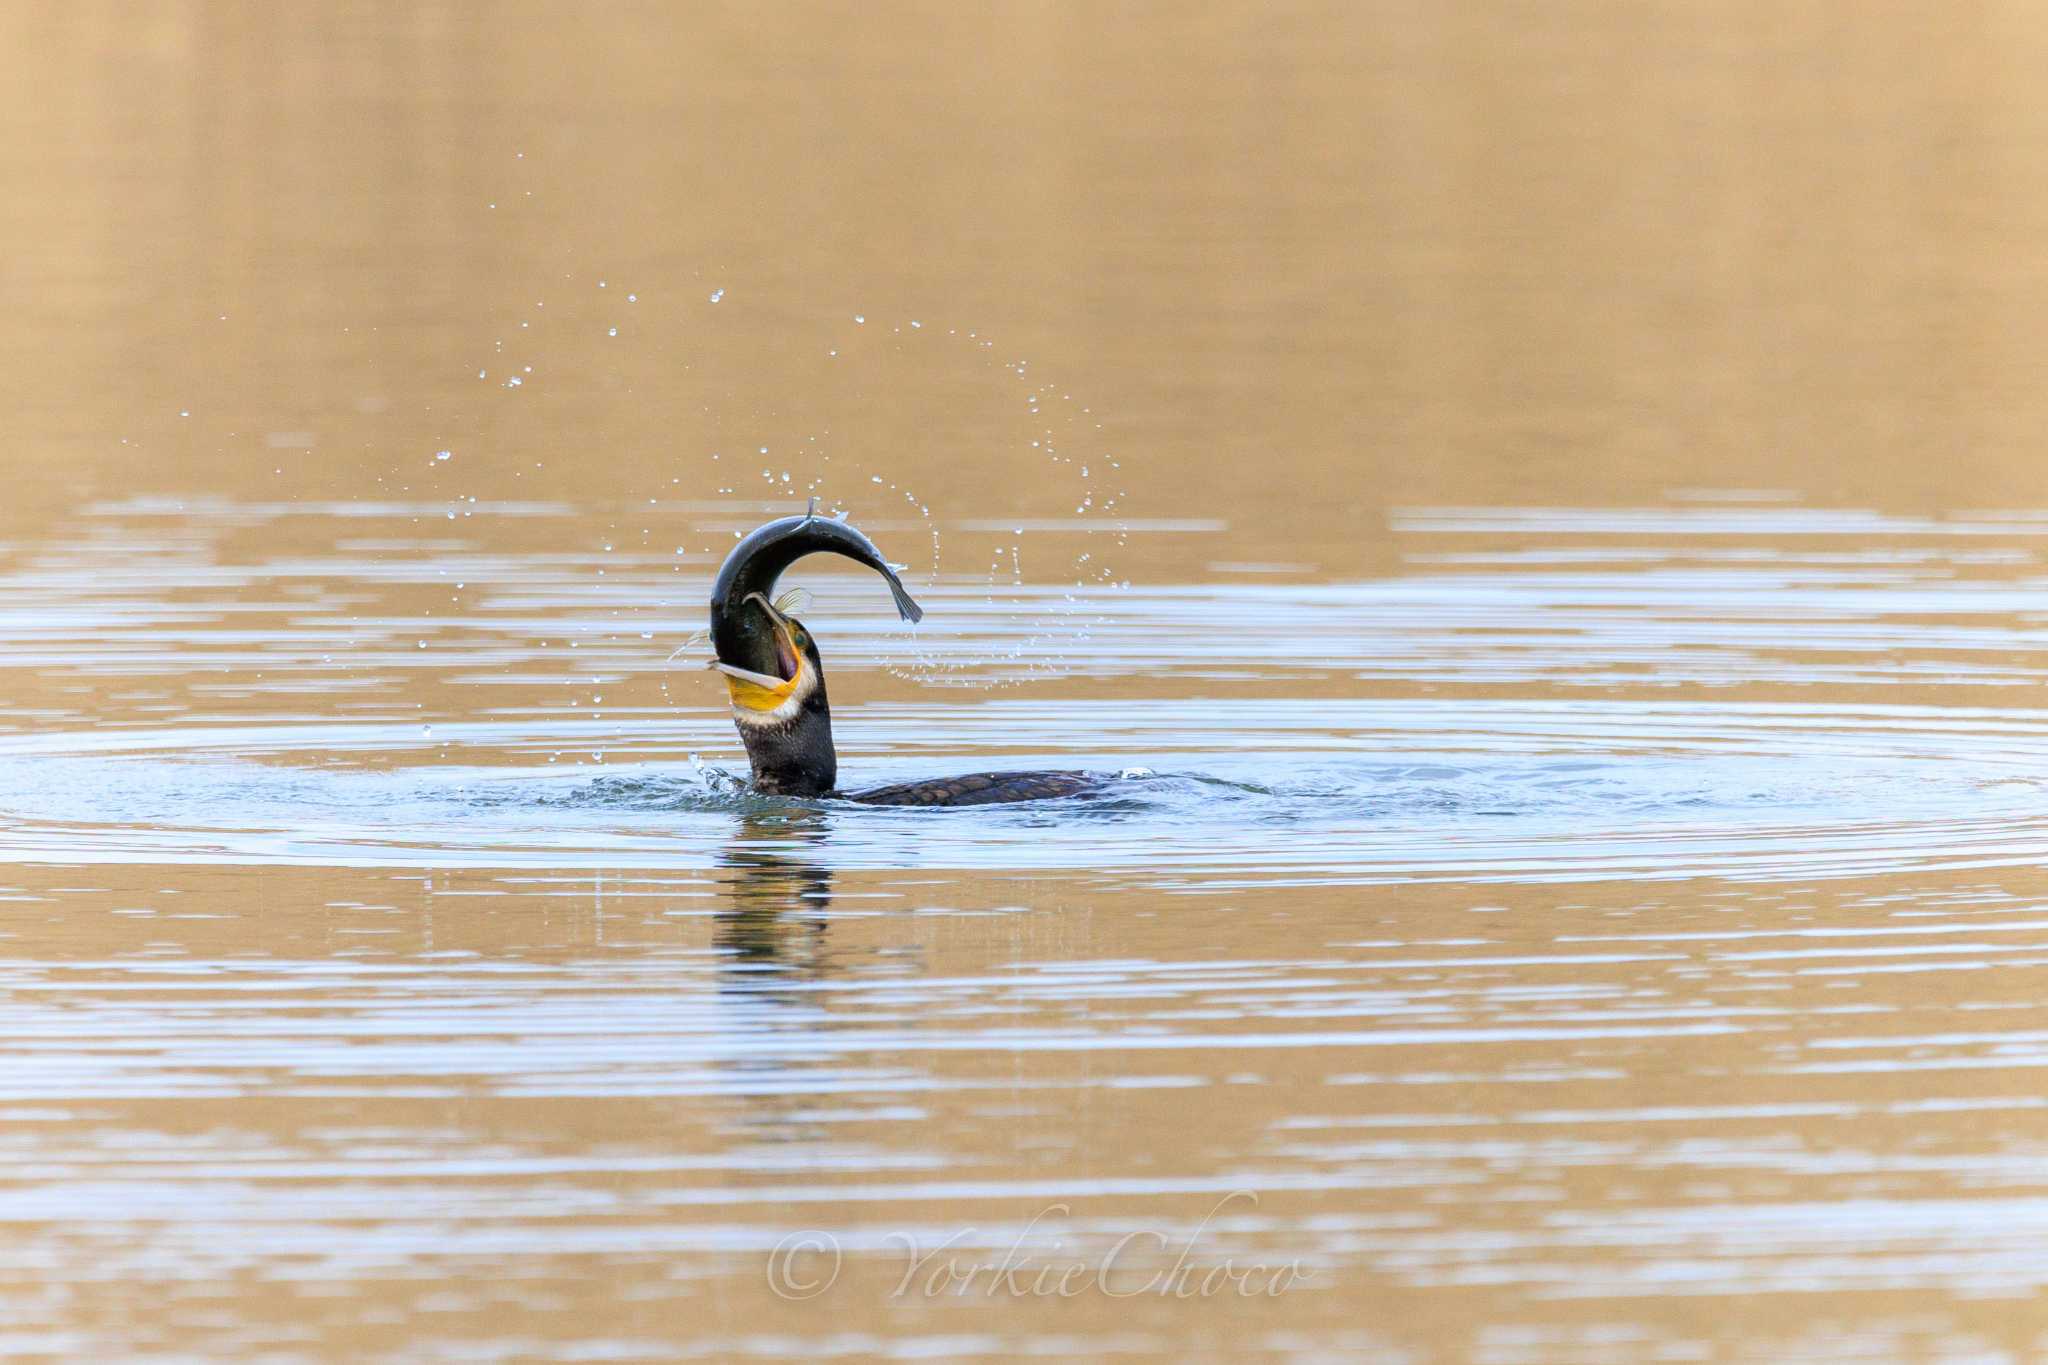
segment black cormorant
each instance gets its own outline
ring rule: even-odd
[[[849,792],[837,791],[837,763],[822,665],[815,641],[802,623],[775,605],[774,590],[780,575],[800,557],[821,552],[840,554],[875,570],[885,578],[902,618],[915,623],[924,615],[892,568],[864,535],[838,520],[805,514],[763,524],[732,549],[716,578],[710,601],[711,640],[716,657],[708,666],[725,676],[735,721],[751,762],[753,789],[761,793],[805,798],[830,797],[869,804],[913,806],[965,806],[1074,796],[1101,785],[1103,775],[1077,771],[981,772]]]

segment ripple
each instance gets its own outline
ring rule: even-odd
[[[1137,711],[1107,702],[998,699],[968,705],[852,707],[840,720],[849,779],[882,783],[972,766],[1152,769],[1157,775],[1117,781],[1100,798],[947,812],[788,802],[736,792],[672,755],[730,743],[728,719],[714,711],[623,721],[489,720],[435,726],[334,722],[115,728],[0,735],[0,859],[396,866],[707,868],[740,845],[801,844],[805,858],[829,867],[1028,868],[1131,878],[1184,889],[1278,880],[1300,883],[1837,877],[1938,868],[2026,865],[2048,858],[2043,772],[2048,772],[2048,711],[1884,706],[1388,699],[1277,702],[1159,701]]]

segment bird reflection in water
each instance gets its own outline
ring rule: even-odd
[[[722,972],[730,988],[771,990],[792,973],[806,977],[821,967],[833,875],[813,853],[828,837],[827,817],[822,811],[795,809],[773,815],[743,815],[734,838],[720,857],[720,885],[726,905],[716,915],[715,945],[726,957]]]
[[[833,1088],[829,1061],[813,1061],[785,1047],[761,1048],[760,1041],[831,1027],[827,994],[819,988],[829,977],[832,960],[826,938],[833,875],[814,852],[828,839],[830,819],[822,811],[792,811],[743,817],[720,861],[721,907],[715,914],[713,943],[720,955],[718,986],[730,1093],[748,1098],[736,1125],[758,1141],[823,1141],[832,1135],[812,1116],[817,1091]]]

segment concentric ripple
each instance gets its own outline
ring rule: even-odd
[[[728,720],[718,712],[611,722],[481,721],[434,727],[339,722],[48,732],[0,737],[0,856],[13,861],[284,862],[314,865],[691,869],[715,865],[735,847],[797,847],[820,866],[1068,869],[1193,888],[1253,879],[1339,884],[1411,880],[1528,881],[1711,877],[1782,879],[2041,862],[2048,848],[2048,711],[1878,706],[1818,709],[1779,704],[1444,700],[1159,703],[1137,711],[1109,702],[997,699],[969,706],[867,706],[843,717],[847,771],[882,783],[960,765],[964,753],[978,766],[1146,769],[1088,800],[954,811],[871,809],[845,802],[792,803],[751,796],[677,755],[723,743]]]

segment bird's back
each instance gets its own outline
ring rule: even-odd
[[[1101,785],[1104,775],[1080,771],[1015,771],[975,773],[903,783],[844,794],[844,799],[865,804],[903,806],[970,806],[1069,797],[1083,794]]]

